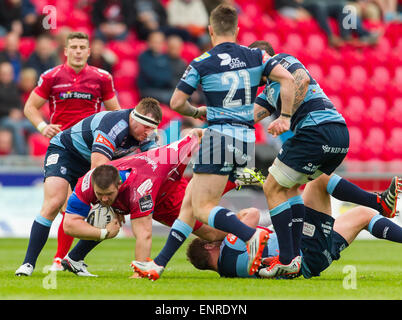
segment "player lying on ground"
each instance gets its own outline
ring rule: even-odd
[[[303,199],[306,206],[306,210],[301,247],[302,262],[300,272],[293,275],[281,274],[286,278],[293,278],[301,275],[305,278],[319,276],[321,272],[328,268],[333,261],[339,259],[341,251],[348,247],[362,230],[367,230],[377,238],[402,243],[402,228],[388,219],[369,208],[361,206],[351,209],[336,219],[331,217],[331,207],[329,199],[329,193],[336,179],[327,177],[326,183],[323,178],[308,184],[303,194]],[[247,272],[247,252],[245,242],[230,233],[223,241],[210,242],[197,238],[190,243],[187,250],[187,256],[190,262],[197,268],[203,270],[212,270],[218,272],[223,277],[250,277]],[[273,257],[277,256],[279,248],[276,233],[272,232],[263,253],[263,261],[256,276],[264,278],[267,274],[268,267]],[[253,211],[243,216],[242,221],[252,227],[256,227],[259,220],[259,212]],[[395,177],[391,184],[391,189],[393,184],[400,189],[401,185]],[[391,209],[395,212],[396,200]]]
[[[169,226],[173,224],[179,213],[186,188],[187,182],[182,176],[192,154],[198,150],[198,139],[204,130],[198,129],[193,129],[188,136],[172,144],[114,161],[90,171],[79,180],[72,196],[69,198],[64,225],[65,232],[81,240],[61,262],[64,267],[80,276],[91,276],[83,261],[85,257],[101,240],[115,237],[119,231],[120,225],[118,219],[111,222],[102,230],[91,225],[85,220],[90,212],[91,204],[100,203],[105,206],[111,206],[120,218],[120,223],[124,214],[130,214],[132,229],[136,239],[135,260],[144,261],[150,256],[152,241],[152,219]],[[193,232],[200,237],[211,240],[222,240],[227,233],[223,232],[197,222]],[[224,192],[231,190],[236,186],[233,182],[229,182]]]

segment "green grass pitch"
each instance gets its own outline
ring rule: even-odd
[[[308,280],[301,278],[289,280],[245,279],[225,279],[210,271],[198,271],[186,260],[185,253],[188,241],[171,261],[160,280],[154,282],[144,279],[128,279],[132,272],[129,265],[134,255],[134,239],[122,239],[105,240],[86,259],[90,273],[99,274],[99,278],[82,278],[68,272],[44,273],[43,269],[50,264],[56,249],[56,240],[50,238],[39,258],[34,274],[30,277],[15,277],[14,273],[23,260],[29,239],[0,239],[0,300],[16,299],[20,300],[31,299],[71,300],[76,299],[85,300],[124,299],[147,300],[247,300],[298,299],[386,299],[390,300],[402,299],[402,248],[400,244],[383,241],[358,240],[343,252],[341,259],[335,262],[319,277]],[[154,258],[165,242],[165,237],[154,237],[152,252]]]

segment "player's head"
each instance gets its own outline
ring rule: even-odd
[[[219,250],[221,241],[217,241],[213,242],[209,241],[199,238],[195,238],[189,245],[186,252],[187,258],[190,262],[192,264],[198,269],[203,270],[217,270],[217,258],[219,255]],[[216,259],[213,259],[214,254],[216,257]]]
[[[73,68],[79,69],[84,67],[86,64],[90,54],[90,50],[89,39],[88,35],[82,32],[73,32],[67,35],[65,46],[64,53],[67,59],[67,64]]]
[[[275,54],[275,52],[272,46],[268,41],[260,40],[258,41],[256,41],[249,45],[249,48],[258,48],[265,51],[266,52],[271,56],[274,56]]]
[[[141,141],[145,140],[158,126],[162,119],[162,111],[158,100],[148,97],[142,99],[131,113],[130,122],[130,133],[136,140]]]
[[[272,46],[268,41],[260,40],[261,41],[256,41],[249,45],[249,48],[258,48],[261,50],[263,50],[271,56],[275,56],[275,52]],[[259,85],[260,86],[264,85],[267,83],[268,79],[266,76],[263,76]]]
[[[91,176],[91,179],[94,190],[95,195],[102,205],[107,206],[111,206],[114,202],[118,195],[118,191],[121,183],[120,175],[118,169],[111,165],[102,165],[96,168],[95,168]]]
[[[232,38],[232,41],[235,41],[239,30],[238,25],[238,17],[236,9],[232,6],[225,4],[221,4],[214,9],[211,13],[210,18],[208,29],[213,44],[216,42],[216,38],[224,37],[225,38]]]

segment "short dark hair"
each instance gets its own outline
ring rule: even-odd
[[[76,39],[86,39],[88,42],[89,44],[89,38],[88,34],[87,34],[83,32],[73,32],[69,33],[66,39],[65,47],[66,46],[67,48],[69,40]]]
[[[259,40],[261,41],[256,41],[249,45],[249,48],[258,48],[267,52],[270,56],[274,56],[275,54],[275,52],[271,44],[267,41]]]
[[[189,245],[186,252],[188,262],[189,260],[191,264],[193,264],[197,269],[204,270],[212,270],[212,268],[209,263],[209,258],[210,256],[208,251],[205,247],[205,244],[210,243],[209,241],[203,239],[197,238],[195,238]]]
[[[113,183],[117,187],[120,181],[120,177],[119,172],[117,168],[111,165],[101,165],[94,169],[94,170],[91,176],[93,186],[94,185],[95,185],[101,189],[106,189],[110,187]]]
[[[159,101],[155,99],[150,97],[146,97],[146,98],[141,99],[137,106],[136,105],[135,110],[143,115],[147,115],[149,113],[151,114],[153,119],[159,123],[161,122],[162,118],[162,112]]]
[[[238,24],[238,17],[237,12],[235,8],[229,5],[225,4],[221,4],[214,9],[211,13],[210,18],[210,24],[217,35],[234,35],[236,32]]]

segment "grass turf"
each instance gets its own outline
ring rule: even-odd
[[[35,271],[31,277],[15,277],[14,273],[23,260],[29,239],[0,239],[0,300],[14,299],[89,300],[117,299],[154,300],[252,300],[293,299],[391,299],[402,299],[402,248],[400,244],[383,241],[358,240],[343,252],[340,260],[336,261],[319,277],[307,280],[302,278],[291,280],[243,279],[231,279],[219,278],[218,274],[210,271],[198,271],[186,260],[185,253],[186,245],[182,247],[169,264],[161,279],[155,282],[144,279],[128,279],[132,272],[129,266],[134,254],[134,239],[117,239],[105,241],[87,256],[86,262],[89,266],[89,271],[100,276],[96,278],[82,278],[68,272],[44,273],[43,268],[51,263],[56,247],[56,239],[49,239],[38,260]],[[156,236],[153,241],[152,257],[156,255],[164,244],[165,238]]]

